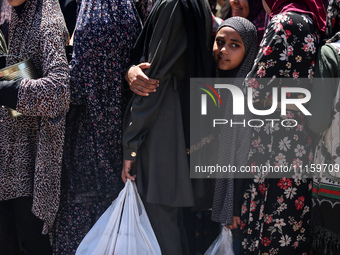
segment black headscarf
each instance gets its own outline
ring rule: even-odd
[[[181,5],[183,10],[187,33],[188,51],[188,69],[187,84],[190,84],[190,78],[211,77],[212,73],[212,65],[211,42],[210,37],[206,34],[212,34],[211,30],[212,28],[212,17],[206,15],[206,11],[209,7],[209,5],[203,7],[204,1],[190,0],[180,0]],[[182,109],[190,109],[190,107],[198,107],[192,105],[193,102],[190,103],[190,90],[189,86],[182,89],[183,91],[181,101],[183,106]],[[189,147],[190,141],[189,142],[190,134],[190,116],[187,115],[188,111],[182,111],[184,124],[186,141],[187,147]],[[202,137],[205,137],[205,128],[201,131],[203,132]]]
[[[182,108],[182,112],[186,142],[187,147],[190,147],[189,135],[190,131],[190,118],[188,109],[190,109],[190,78],[205,77],[212,77],[212,61],[211,47],[212,19],[209,3],[205,0],[178,0],[178,2],[181,6],[185,23],[186,30],[187,44],[188,44],[187,51],[188,66],[187,71],[187,86],[177,89],[181,90],[180,96]],[[162,4],[164,4],[164,1],[158,0],[153,7],[150,14],[147,19],[144,27],[131,54],[131,63],[135,64],[150,61],[148,58],[149,54],[149,40],[152,36],[153,30],[152,22],[156,19],[155,14]]]
[[[196,77],[210,77],[211,73],[211,59],[209,51],[210,47],[210,38],[206,36],[208,31],[212,29],[210,25],[212,25],[212,17],[206,16],[204,9],[207,7],[202,5],[202,1],[192,0],[180,0],[184,14],[184,17],[187,30],[188,47],[189,71],[189,75],[191,78]],[[199,52],[201,54],[196,54]]]
[[[212,60],[210,52],[211,47],[210,40],[206,35],[212,33],[212,17],[207,14],[207,8],[210,5],[204,6],[205,0],[200,1],[194,0],[177,0],[180,2],[184,16],[187,33],[188,46],[188,63],[189,67],[188,72],[188,77],[192,78],[195,77],[211,77],[211,68]],[[143,49],[139,48],[133,51],[132,56],[131,63],[144,62],[149,60],[144,58],[148,55],[148,44],[144,42]],[[162,1],[157,1],[153,7],[151,12],[145,24],[145,27],[153,27],[149,25],[154,15],[154,13],[162,3]],[[140,35],[137,41],[146,41],[146,38],[150,38],[153,31],[150,29],[144,29]]]

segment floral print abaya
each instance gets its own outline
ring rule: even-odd
[[[308,223],[310,206],[310,195],[311,183],[305,178],[303,173],[299,172],[288,176],[278,174],[275,178],[255,173],[255,178],[248,180],[245,188],[244,199],[241,211],[241,227],[243,234],[242,244],[244,254],[306,254],[307,248]],[[277,14],[269,24],[264,37],[261,43],[259,52],[252,70],[247,77],[247,85],[253,88],[253,101],[259,103],[257,108],[266,104],[266,100],[271,101],[273,87],[289,87],[301,87],[310,90],[310,83],[313,73],[316,50],[318,40],[312,19],[307,16],[292,12]],[[271,116],[262,116],[266,119],[277,119],[276,123],[266,122],[262,127],[254,128],[252,136],[250,153],[248,165],[257,166],[261,165],[307,167],[312,161],[311,139],[305,124],[305,117],[301,111],[287,109],[287,115],[282,115],[279,107]],[[301,97],[297,92],[286,97],[291,98]],[[284,126],[279,123],[286,119],[291,119],[296,121],[286,121]],[[265,80],[259,78],[271,78]]]
[[[132,0],[92,0],[90,1],[78,1],[79,12],[74,37],[74,45],[73,58],[71,62],[71,104],[66,123],[65,148],[62,176],[62,192],[61,203],[56,222],[54,243],[53,247],[56,254],[74,254],[77,246],[99,217],[107,208],[118,194],[123,185],[121,178],[122,154],[121,136],[122,122],[124,111],[124,104],[123,85],[122,81],[130,59],[130,51],[142,27]]]

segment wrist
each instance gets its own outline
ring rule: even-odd
[[[129,72],[131,68],[137,66],[135,65],[130,65],[127,69],[127,70],[124,77],[126,81],[129,85],[131,84],[129,78]]]

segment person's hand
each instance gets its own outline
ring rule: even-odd
[[[124,160],[123,163],[123,167],[121,176],[124,183],[129,179],[132,181],[135,181],[136,176],[135,171],[135,160]],[[132,173],[134,175],[131,175]],[[131,170],[131,174],[130,173]]]
[[[130,90],[137,94],[141,96],[148,96],[150,92],[151,93],[155,92],[157,87],[159,86],[159,81],[154,79],[152,79],[146,76],[143,71],[144,70],[149,68],[151,64],[149,63],[142,63],[138,65],[130,67],[126,73],[125,75],[125,79],[128,83],[130,87]]]
[[[340,31],[338,31],[335,35],[326,41],[326,43],[330,43],[339,41],[340,39]]]
[[[233,230],[231,229],[235,229],[239,228],[239,227],[241,223],[240,217],[236,216],[233,216],[233,224],[231,225],[226,225],[226,228],[230,229]]]

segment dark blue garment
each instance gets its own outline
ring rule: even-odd
[[[53,251],[57,254],[73,254],[80,242],[98,218],[106,209],[118,194],[122,187],[121,173],[122,167],[122,156],[121,131],[124,106],[128,99],[123,93],[123,78],[130,60],[130,50],[134,44],[141,29],[141,23],[135,8],[133,0],[96,0],[78,1],[78,18],[74,34],[73,55],[71,63],[71,106],[67,117],[62,178],[62,197],[56,221]]]
[[[121,137],[121,127],[123,110],[122,80],[129,61],[130,51],[139,33],[141,26],[136,14],[133,1],[127,0],[110,0],[94,1],[81,1],[80,5],[74,37],[74,48],[71,72],[71,102],[73,106],[68,114],[64,160],[64,169],[67,173],[70,183],[70,191],[76,195],[95,192],[99,195],[113,195],[120,190],[115,188],[120,181],[121,164],[122,160]]]

